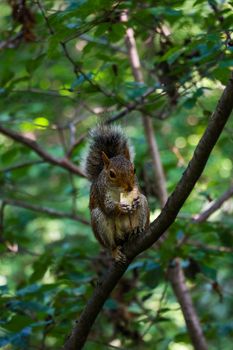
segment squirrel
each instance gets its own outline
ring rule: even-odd
[[[119,126],[109,126],[101,124],[90,131],[90,143],[88,152],[85,163],[85,172],[91,183],[89,208],[91,216],[91,225],[95,236],[102,246],[111,251],[113,257],[116,261],[125,260],[125,256],[121,250],[123,243],[132,237],[133,234],[139,234],[149,226],[149,210],[146,197],[140,192],[133,162],[134,154],[133,149],[124,133]]]

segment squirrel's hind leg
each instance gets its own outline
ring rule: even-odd
[[[111,220],[112,219],[108,219],[106,215],[104,214],[100,208],[97,207],[91,210],[91,219],[93,231],[97,239],[101,244],[103,246],[106,248],[113,246],[115,242],[114,233],[115,232],[114,225]]]

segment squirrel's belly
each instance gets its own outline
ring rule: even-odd
[[[134,214],[126,214],[118,217],[115,222],[116,232],[117,236],[120,238],[124,238],[125,236],[125,234],[130,234],[137,226],[138,228],[138,219],[136,215]]]

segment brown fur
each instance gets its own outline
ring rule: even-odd
[[[87,159],[86,171],[89,171],[88,176],[92,181],[89,206],[91,214],[91,223],[95,236],[102,246],[112,251],[116,251],[119,246],[133,234],[141,232],[147,228],[149,224],[149,210],[146,198],[139,190],[135,173],[134,166],[130,157],[130,152],[127,139],[119,129],[114,129],[110,127],[101,127],[94,132],[94,138],[91,142],[90,150]],[[121,204],[120,199],[121,193],[128,193],[132,191],[138,195],[131,204]],[[98,161],[102,164],[97,164]]]

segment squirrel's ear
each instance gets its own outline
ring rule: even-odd
[[[102,151],[101,154],[102,152],[102,159],[104,163],[104,166],[107,168],[109,165],[110,161],[108,157],[105,152]]]
[[[129,160],[130,160],[130,153],[128,147],[126,147],[124,151],[124,157]]]

